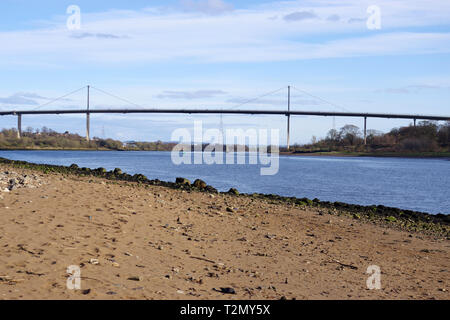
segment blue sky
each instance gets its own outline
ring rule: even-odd
[[[421,0],[399,1],[390,0],[244,1],[219,0],[123,1],[48,1],[2,0],[0,4],[0,109],[34,109],[54,98],[89,84],[146,107],[236,108],[242,102],[274,90],[291,85],[332,102],[328,104],[293,90],[292,95],[292,109],[303,110],[413,113],[450,115],[450,2],[446,0]],[[219,127],[221,119],[217,116],[94,115],[91,126],[94,136],[106,136],[123,140],[169,140],[172,131],[180,127],[192,128],[195,119],[204,120],[206,127]],[[333,125],[333,118],[296,117],[292,121],[292,141],[302,143],[310,142],[312,136],[323,137]],[[59,131],[68,130],[84,134],[84,118],[75,116],[24,117],[23,126],[41,127],[46,126]],[[284,141],[285,119],[281,117],[251,117],[223,116],[224,127],[261,128],[279,128]],[[239,107],[277,109],[286,108],[286,89]],[[91,90],[91,108],[133,107],[98,91]],[[44,108],[85,108],[85,92],[81,91]],[[77,5],[81,10],[81,30],[68,30],[66,23],[69,16],[66,12],[68,5]],[[377,5],[381,13],[381,29],[371,30],[367,27],[367,7]],[[368,128],[386,131],[395,126],[406,125],[410,121],[378,120],[369,119]],[[360,119],[336,118],[336,128],[348,123],[363,126]],[[0,127],[13,127],[17,121],[14,117],[0,117]]]

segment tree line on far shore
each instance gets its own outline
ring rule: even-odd
[[[59,133],[46,127],[39,129],[35,129],[28,127],[21,135],[20,139],[17,138],[17,129],[3,129],[0,133],[0,149],[68,149],[81,150],[85,149],[102,150],[115,150],[158,151],[170,151],[175,144],[160,142],[162,141],[152,142],[142,142],[124,143],[120,141],[111,139],[105,139],[94,137],[89,143],[84,136],[67,132],[63,133]]]
[[[363,133],[360,128],[354,125],[346,125],[338,130],[334,129],[330,130],[325,138],[321,139],[317,139],[313,137],[311,143],[306,145],[295,145],[290,149],[296,152],[330,152],[335,151],[358,152],[399,152],[403,153],[414,152],[450,152],[450,121],[442,124],[432,121],[420,121],[416,126],[412,125],[392,129],[389,133],[385,133],[375,130],[367,130],[366,146],[364,143]]]
[[[393,129],[389,132],[385,133],[375,130],[367,130],[367,144],[365,145],[362,131],[359,127],[352,125],[346,125],[338,130],[331,129],[325,137],[321,139],[313,138],[310,144],[302,145],[294,144],[290,150],[297,153],[318,152],[383,152],[403,153],[438,152],[450,152],[450,122],[442,123],[427,121],[421,121],[415,126],[411,125]],[[94,137],[89,143],[83,136],[67,132],[59,133],[46,127],[35,129],[28,127],[18,140],[16,129],[3,129],[0,133],[0,149],[69,149],[80,150],[84,149],[103,150],[161,151],[171,151],[177,143],[160,141],[152,142],[122,142],[117,140]],[[286,151],[286,148],[280,148],[280,151]],[[225,152],[227,147],[223,146]]]

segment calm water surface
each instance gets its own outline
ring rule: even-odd
[[[141,173],[152,179],[174,181],[176,177],[184,177],[192,180],[200,178],[221,191],[225,191],[234,186],[241,192],[248,193],[270,193],[288,196],[315,198],[326,201],[337,201],[365,205],[382,205],[433,213],[450,213],[450,161],[446,159],[421,159],[336,157],[298,157],[280,156],[279,173],[274,176],[260,176],[260,165],[173,165],[169,152],[61,151],[0,151],[0,157],[37,163],[68,165],[75,163],[82,167],[96,168],[101,167],[111,170],[117,167],[130,174]]]

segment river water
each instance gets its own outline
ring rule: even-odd
[[[170,152],[70,151],[0,151],[0,157],[37,163],[68,165],[75,163],[81,167],[97,168],[102,167],[111,170],[117,167],[130,174],[141,173],[152,179],[158,179],[166,181],[174,181],[176,177],[183,177],[193,180],[200,178],[221,191],[234,187],[243,193],[262,193],[301,197],[316,198],[325,201],[336,201],[364,205],[382,205],[431,213],[450,214],[450,161],[446,159],[422,159],[355,157],[344,157],[280,156],[278,174],[270,176],[260,176],[261,165],[244,164],[240,165],[197,165],[173,165]],[[246,157],[242,153],[236,157]]]

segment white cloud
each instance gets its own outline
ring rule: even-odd
[[[30,99],[19,94],[15,94],[8,97],[0,97],[0,104],[17,105],[28,105],[28,106],[32,105],[36,105],[38,104],[35,100],[31,99]]]
[[[450,2],[446,0],[397,2],[382,0],[378,4],[382,9],[382,30],[378,32],[367,30],[364,23],[346,23],[351,19],[365,16],[367,5],[372,2],[351,0],[338,4],[329,0],[321,0],[313,2],[279,2],[243,9],[229,10],[229,6],[223,1],[190,1],[188,7],[207,13],[223,13],[219,15],[200,15],[195,12],[178,12],[149,8],[139,11],[112,11],[83,15],[82,31],[73,32],[66,29],[65,24],[31,31],[20,31],[0,32],[0,43],[5,44],[0,52],[0,65],[48,66],[69,67],[75,64],[90,64],[103,65],[119,63],[138,64],[164,61],[199,62],[205,63],[220,62],[262,62],[325,58],[435,53],[450,53],[450,32],[430,32],[426,33],[401,31],[412,27],[448,25],[450,20]],[[317,19],[303,19],[298,13],[313,13]],[[295,24],[275,17],[289,17],[293,12]]]
[[[313,12],[307,11],[298,11],[286,15],[282,18],[286,21],[301,21],[311,19],[315,19],[319,17]]]
[[[115,39],[128,38],[127,36],[123,36],[105,33],[91,33],[85,32],[83,33],[74,33],[69,36],[76,39],[92,38],[105,39]]]

